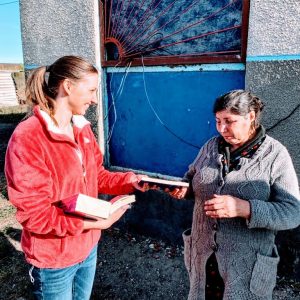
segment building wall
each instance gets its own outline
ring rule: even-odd
[[[250,10],[247,56],[246,75],[246,87],[255,93],[263,99],[266,105],[263,120],[264,125],[268,128],[272,128],[268,133],[286,145],[293,158],[298,176],[300,177],[300,154],[299,150],[300,146],[300,121],[299,117],[300,93],[299,77],[300,69],[300,8],[298,0],[290,0],[286,1],[274,0],[267,1],[259,0],[252,0]]]
[[[84,57],[100,69],[100,36],[98,6],[98,0],[71,0],[63,0],[59,1],[53,0],[48,0],[43,2],[36,0],[20,0],[22,42],[23,46],[24,66],[26,72],[37,67],[51,64],[60,57],[66,55],[78,55]],[[88,109],[88,117],[92,124],[93,130],[96,136],[103,137],[103,131],[102,122],[97,121],[102,118],[102,105]],[[102,94],[100,88],[100,100]],[[99,143],[103,146],[103,140]]]
[[[300,11],[299,0],[288,0],[284,1],[276,0],[250,0],[250,21],[248,35],[248,48],[247,57],[259,56],[291,54],[300,55],[300,40],[299,21]]]
[[[263,121],[267,128],[289,115],[292,110],[299,104],[300,100],[299,86],[298,82],[300,66],[300,10],[297,0],[282,1],[278,0],[251,0],[248,41],[246,76],[246,86],[265,100],[266,106]],[[85,1],[77,0],[64,0],[60,1],[48,0],[41,5],[41,1],[33,0],[21,0],[20,4],[23,47],[25,69],[29,70],[37,66],[50,64],[59,57],[68,54],[73,54],[85,57],[100,67],[100,39],[98,5],[98,0],[89,0]],[[289,149],[295,162],[298,175],[300,171],[299,134],[299,109],[292,116],[271,130],[270,134],[282,141]],[[102,121],[96,124],[98,120],[102,120],[102,105],[98,105],[98,110],[90,113],[90,120],[94,122],[95,131],[103,133]],[[104,141],[99,140],[103,149]]]
[[[43,2],[35,0],[20,0],[22,34],[24,61],[25,67],[33,67],[51,63],[58,58],[66,54],[70,54],[79,55],[85,57],[94,63],[99,64],[99,38],[98,17],[96,13],[98,9],[97,1],[91,0],[82,1],[80,0],[63,0],[59,1],[53,0],[48,0]]]
[[[264,115],[262,120],[270,135],[282,142],[288,149],[292,157],[299,179],[300,177],[300,101],[300,87],[299,83],[300,73],[300,8],[298,0],[290,0],[286,1],[274,0],[265,1],[263,0],[251,0],[246,71],[246,87],[255,93],[263,99],[266,105]],[[300,227],[293,230],[281,232],[277,237],[281,258],[281,262],[279,268],[280,273],[288,277],[300,279],[299,256],[300,258]]]

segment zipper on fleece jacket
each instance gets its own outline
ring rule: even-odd
[[[81,151],[79,147],[75,146],[75,148],[74,148],[77,155],[79,159],[82,169],[83,175],[83,179],[85,186],[86,194],[88,194],[88,188],[86,178],[86,169],[83,162],[83,156]]]

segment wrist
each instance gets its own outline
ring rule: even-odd
[[[241,217],[242,217],[248,220],[249,218],[250,220],[251,211],[250,207],[250,203],[248,201],[244,200],[242,200],[242,206]]]

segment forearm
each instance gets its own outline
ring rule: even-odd
[[[16,216],[21,225],[29,231],[41,235],[45,235],[49,234],[54,235],[61,237],[68,236],[74,236],[80,234],[83,230],[83,219],[71,215],[67,215],[60,209],[54,206],[52,206],[46,210],[36,211],[22,211],[18,210]]]
[[[84,220],[83,223],[83,230],[98,229],[103,230],[109,228],[113,223],[106,220],[96,221],[88,220]]]
[[[251,212],[251,216],[249,220],[248,227],[251,228],[264,228],[277,231],[291,229],[299,226],[300,222],[300,204],[298,200],[287,202],[267,202],[259,200],[254,199],[250,200]]]
[[[98,178],[99,186],[98,184],[98,189],[99,193],[103,193],[107,194],[116,195],[126,194],[134,192],[135,188],[134,187],[134,183],[138,182],[139,180],[138,176],[132,172],[111,172],[102,168],[101,172],[99,172]]]
[[[85,230],[94,229],[98,229],[102,230],[106,229],[110,227],[121,218],[126,211],[129,207],[128,205],[122,207],[117,210],[112,214],[110,216],[108,219],[99,219],[95,221],[85,219],[83,222],[83,229]]]

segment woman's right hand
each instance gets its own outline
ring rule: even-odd
[[[128,205],[127,205],[120,208],[110,215],[109,218],[105,219],[99,218],[99,219],[95,221],[89,220],[84,220],[84,224],[83,226],[84,230],[93,229],[106,229],[110,227],[121,218],[130,206]]]

